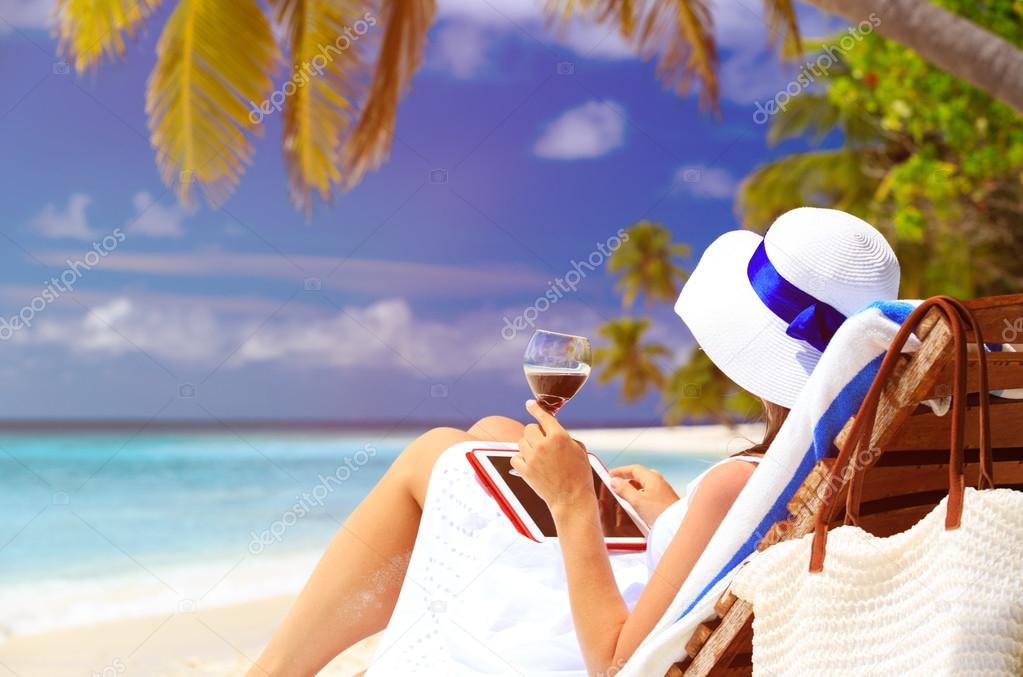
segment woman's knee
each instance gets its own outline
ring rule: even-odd
[[[481,419],[468,429],[468,434],[477,439],[498,442],[514,442],[522,437],[523,424],[510,418],[502,416],[488,416]]]
[[[406,447],[401,455],[400,459],[414,464],[421,467],[426,464],[430,469],[441,453],[451,446],[460,442],[472,440],[474,438],[468,433],[459,429],[448,427],[436,427],[422,434]]]
[[[425,496],[425,489],[437,460],[444,451],[456,444],[475,439],[465,431],[453,428],[440,427],[432,429],[421,435],[406,447],[392,466],[390,471],[398,476],[420,504]]]

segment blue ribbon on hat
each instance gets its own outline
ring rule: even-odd
[[[819,351],[823,352],[840,325],[847,319],[840,311],[795,286],[781,275],[768,258],[763,240],[751,257],[747,271],[748,277],[755,292],[767,308],[778,317],[789,324],[785,333],[794,338],[807,342]]]

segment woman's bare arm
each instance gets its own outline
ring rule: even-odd
[[[699,484],[680,527],[655,569],[632,613],[623,625],[617,641],[615,655],[610,664],[620,666],[631,657],[640,644],[660,620],[690,573],[756,467],[752,462],[732,462],[712,469]]]
[[[587,668],[591,674],[612,674],[623,666],[662,617],[754,469],[750,463],[731,463],[713,469],[701,482],[678,532],[660,561],[633,611],[629,613],[615,582],[595,506],[575,505],[554,506],[553,510],[563,554],[574,623]]]
[[[511,463],[548,504],[554,516],[564,561],[573,621],[587,669],[594,675],[614,674],[632,654],[661,618],[755,468],[752,464],[743,462],[725,464],[711,470],[700,483],[678,532],[663,556],[631,615],[617,587],[604,540],[586,452],[564,429],[554,417],[530,400],[526,408],[539,422],[525,427],[519,453]]]

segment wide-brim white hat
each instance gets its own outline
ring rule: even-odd
[[[831,328],[875,301],[894,299],[898,296],[900,269],[896,256],[884,237],[868,223],[850,214],[832,209],[799,208],[780,215],[763,237],[749,231],[731,231],[719,237],[706,250],[678,298],[675,309],[714,364],[739,386],[768,401],[791,408],[820,358],[831,332],[813,328],[826,325]],[[812,331],[800,329],[809,323]],[[792,317],[802,309],[800,318]]]

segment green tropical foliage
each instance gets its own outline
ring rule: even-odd
[[[672,351],[660,344],[643,340],[652,321],[627,316],[610,321],[598,329],[598,334],[609,343],[594,350],[594,363],[600,369],[598,383],[619,381],[623,400],[633,403],[650,393],[660,391],[664,420],[671,425],[686,419],[713,419],[730,425],[758,415],[761,408],[759,400],[737,387],[719,371],[701,350],[695,349],[686,363],[665,376],[666,362],[670,361]],[[608,272],[618,278],[616,287],[625,309],[629,309],[641,295],[647,306],[656,303],[673,303],[689,273],[681,262],[692,254],[689,246],[673,241],[671,232],[661,224],[641,220],[627,228],[623,244],[607,261]]]
[[[599,383],[605,384],[617,379],[621,381],[620,390],[622,398],[627,402],[634,402],[646,396],[651,390],[663,387],[665,380],[659,361],[671,354],[668,348],[659,343],[645,342],[644,337],[651,324],[649,319],[623,317],[605,323],[598,330],[598,334],[607,341],[607,345],[599,347],[593,351],[594,364],[601,369],[598,379]]]
[[[671,232],[661,224],[643,220],[626,229],[627,237],[619,248],[613,252],[606,264],[609,272],[618,276],[617,288],[622,295],[623,303],[626,308],[631,308],[638,296],[643,295],[648,303],[659,301],[673,302],[678,294],[679,284],[688,279],[688,273],[676,259],[691,256],[691,251],[688,245],[673,243]]]
[[[895,249],[903,266],[902,297],[921,297],[944,292],[965,297],[1019,290],[1023,279],[1023,120],[1013,109],[922,60],[916,53],[872,33],[829,69],[818,90],[799,94],[772,121],[768,138],[774,142],[797,136],[818,143],[835,131],[841,135],[841,147],[791,154],[760,167],[742,184],[738,206],[744,225],[762,231],[781,212],[804,205],[840,208],[859,215],[883,230]],[[976,3],[965,0],[937,0],[940,5],[983,26],[1016,45],[1023,45],[1023,4],[1012,0]],[[823,44],[808,45],[807,60],[815,58]]]
[[[686,420],[712,419],[727,425],[732,425],[758,416],[762,409],[760,400],[737,386],[717,368],[702,349],[695,347],[686,363],[675,370],[668,379],[662,394],[662,404],[665,422],[673,425]]]

